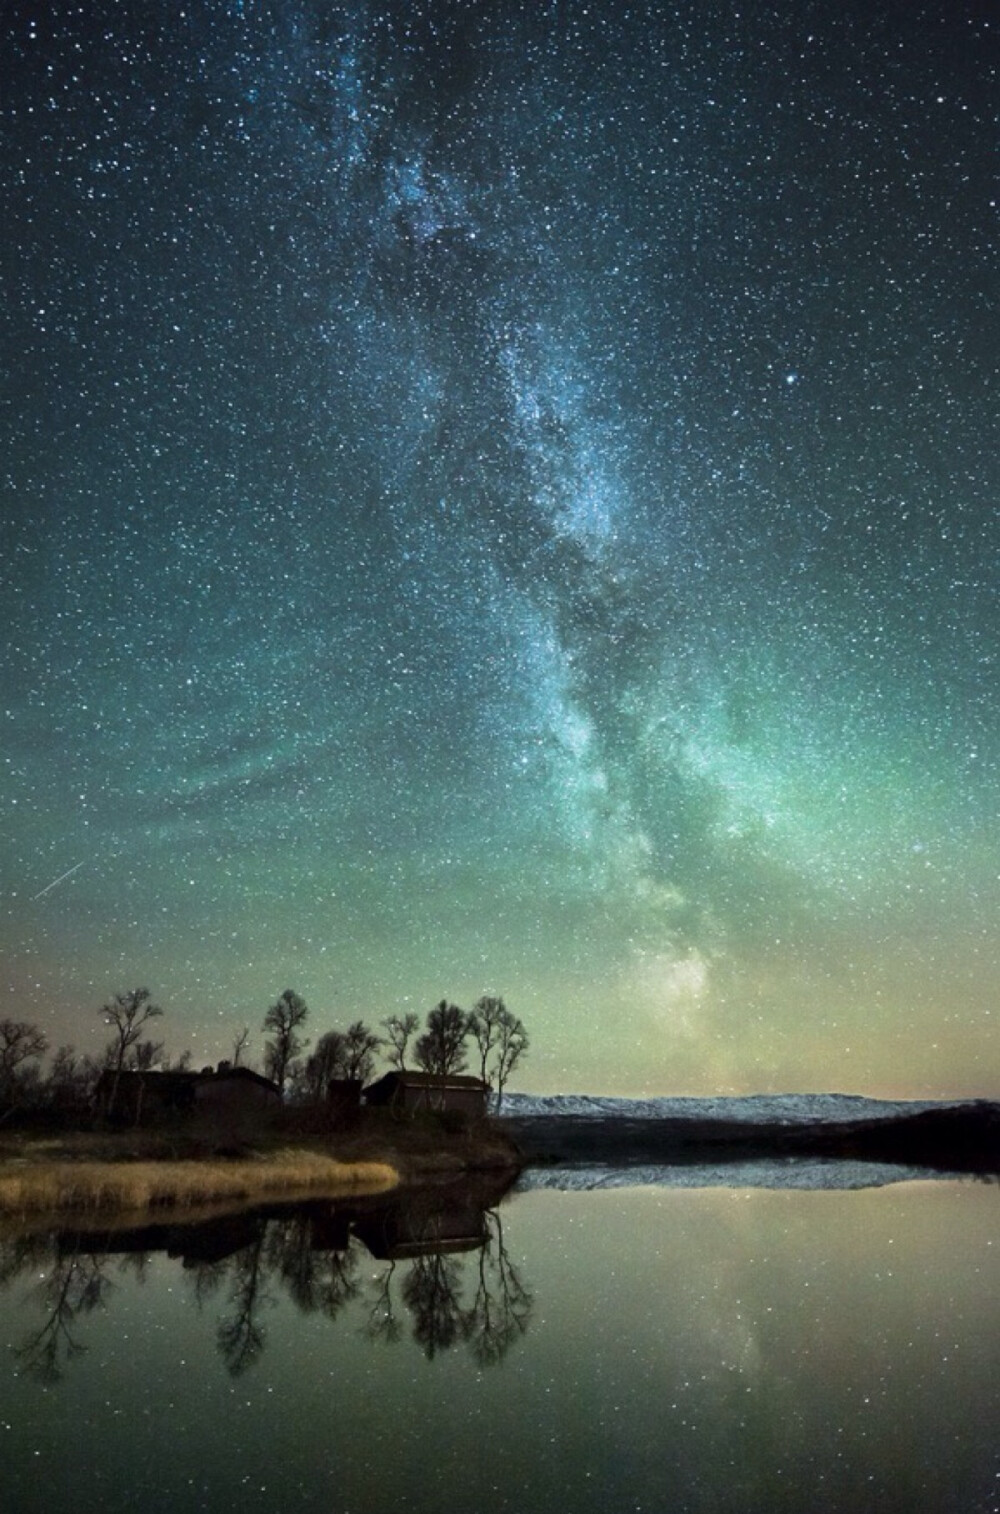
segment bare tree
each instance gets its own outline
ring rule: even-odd
[[[348,1078],[356,1079],[362,1083],[368,1082],[374,1070],[376,1054],[383,1044],[381,1038],[368,1028],[362,1020],[352,1023],[344,1037]]]
[[[457,1006],[443,1000],[428,1013],[426,1030],[416,1041],[415,1056],[418,1064],[426,1073],[444,1077],[462,1072],[466,1066],[466,1042],[469,1031],[469,1016]]]
[[[128,1070],[143,1072],[151,1071],[163,1057],[164,1043],[154,1041],[147,1037],[136,1042],[130,1049],[125,1065]],[[190,1053],[185,1053],[186,1057],[190,1058]]]
[[[121,1074],[129,1064],[132,1057],[144,1060],[150,1067],[162,1051],[162,1043],[154,1055],[150,1052],[139,1050],[143,1029],[150,1020],[162,1016],[163,1010],[152,1001],[149,988],[137,988],[125,993],[119,993],[99,1011],[113,1033],[107,1048],[107,1066],[113,1075],[111,1091],[105,1111],[110,1115],[115,1107]],[[150,1046],[156,1049],[157,1043],[145,1042]]]
[[[0,1102],[9,1109],[16,1105],[19,1085],[30,1061],[41,1058],[47,1050],[48,1043],[44,1033],[28,1022],[5,1018],[0,1021]]]
[[[49,1099],[54,1107],[82,1110],[88,1104],[103,1068],[102,1061],[89,1054],[80,1056],[72,1044],[58,1046],[53,1053],[49,1076],[47,1082]]]
[[[70,1107],[85,1102],[86,1094],[81,1075],[81,1060],[72,1044],[58,1046],[53,1053],[48,1080],[48,1094],[51,1104],[56,1107]]]
[[[234,1036],[231,1063],[234,1068],[241,1065],[241,1056],[248,1046],[250,1038],[249,1026],[244,1026],[242,1030]]]
[[[347,1077],[347,1063],[346,1038],[342,1032],[334,1030],[327,1032],[319,1038],[313,1052],[306,1061],[304,1072],[304,1083],[307,1096],[318,1102],[323,1101],[327,1096],[331,1083]]]
[[[386,1057],[390,1066],[403,1073],[406,1069],[405,1061],[408,1044],[420,1025],[416,1014],[411,1012],[401,1017],[394,1015],[380,1022],[388,1034],[382,1044],[387,1046]]]
[[[527,1053],[529,1046],[528,1034],[520,1018],[507,1012],[501,1021],[501,1032],[494,1075],[497,1109],[499,1110],[505,1088],[510,1076],[518,1064]]]
[[[299,1032],[308,1015],[308,1008],[304,1000],[291,989],[286,989],[268,1010],[263,1021],[263,1030],[271,1033],[271,1039],[265,1044],[265,1072],[277,1085],[283,1096],[291,1062],[304,1050],[309,1041],[300,1036]]]
[[[505,1086],[513,1070],[527,1051],[529,1042],[527,1033],[520,1019],[508,1010],[502,998],[485,996],[478,1001],[469,1018],[471,1033],[478,1047],[482,1080],[490,1086],[495,1098],[495,1109],[499,1111]]]
[[[500,1037],[500,1016],[506,1012],[503,999],[498,997],[484,996],[478,1000],[469,1017],[470,1032],[477,1046],[480,1060],[480,1075],[483,1082],[491,1084],[490,1057]]]
[[[120,1072],[126,1065],[131,1051],[140,1042],[142,1029],[152,1019],[163,1015],[162,1009],[151,1002],[150,990],[146,988],[138,988],[119,994],[99,1011],[113,1033],[109,1046],[109,1064],[113,1070]]]
[[[318,1040],[314,1051],[305,1064],[302,1080],[306,1096],[320,1102],[327,1097],[332,1083],[342,1080],[357,1080],[363,1083],[369,1080],[374,1070],[376,1053],[383,1042],[360,1020],[353,1023],[346,1032],[334,1030],[326,1033]]]

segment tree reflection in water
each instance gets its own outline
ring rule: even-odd
[[[266,1334],[261,1317],[265,1309],[276,1304],[277,1300],[268,1290],[268,1269],[265,1256],[265,1234],[262,1230],[261,1235],[249,1246],[236,1253],[229,1268],[229,1311],[217,1324],[216,1337],[218,1349],[231,1375],[239,1376],[256,1362],[265,1345]]]
[[[478,1362],[483,1366],[492,1366],[501,1362],[515,1341],[525,1333],[529,1324],[533,1299],[504,1246],[502,1224],[499,1214],[494,1213],[487,1218],[491,1235],[478,1254],[478,1280],[473,1304],[463,1319],[463,1336],[471,1344]]]
[[[391,1263],[376,1280],[372,1290],[371,1308],[365,1327],[365,1334],[369,1339],[395,1345],[402,1335],[403,1325],[396,1313],[393,1286],[396,1262]]]
[[[411,1318],[413,1338],[429,1360],[460,1342],[467,1343],[481,1366],[498,1365],[516,1340],[528,1329],[533,1299],[505,1249],[501,1219],[495,1212],[485,1215],[485,1235],[475,1252],[460,1258],[435,1249],[412,1259],[399,1291]],[[384,1311],[382,1338],[397,1340],[402,1329],[395,1312],[392,1293],[392,1270],[381,1278],[369,1333],[377,1333],[376,1310]],[[465,1305],[470,1277],[474,1285],[470,1304]]]
[[[67,1364],[87,1349],[76,1326],[85,1317],[110,1302],[115,1286],[111,1273],[132,1272],[143,1282],[151,1252],[162,1251],[181,1260],[192,1280],[194,1301],[201,1312],[222,1307],[215,1324],[216,1347],[230,1374],[237,1377],[257,1363],[267,1344],[267,1320],[283,1294],[305,1315],[320,1315],[333,1322],[346,1312],[361,1312],[360,1331],[368,1340],[395,1345],[405,1339],[407,1318],[411,1337],[429,1360],[465,1344],[481,1366],[496,1366],[528,1328],[533,1299],[506,1250],[500,1214],[483,1199],[500,1197],[495,1190],[457,1186],[450,1190],[400,1194],[387,1202],[319,1203],[226,1216],[191,1226],[157,1225],[140,1229],[22,1237],[0,1244],[0,1286],[11,1286],[32,1272],[41,1276],[25,1300],[42,1315],[42,1323],[13,1350],[20,1369],[47,1384],[58,1382]],[[361,1277],[365,1256],[386,1264],[366,1287]]]
[[[331,1320],[335,1319],[347,1305],[359,1298],[362,1290],[358,1277],[359,1255],[356,1248],[324,1249],[315,1245],[315,1217],[294,1215],[287,1220],[272,1222],[269,1228],[269,1253],[274,1271],[279,1276],[287,1294],[304,1314],[321,1313]]]
[[[402,1287],[402,1297],[413,1319],[413,1336],[428,1359],[432,1360],[439,1352],[449,1350],[459,1337],[462,1315],[461,1303],[462,1273],[458,1259],[438,1253],[431,1254],[414,1259]]]
[[[104,1306],[113,1285],[107,1273],[108,1259],[90,1254],[53,1257],[50,1252],[40,1260],[47,1268],[32,1292],[32,1300],[41,1310],[43,1317],[41,1325],[26,1336],[14,1350],[15,1358],[23,1371],[48,1386],[59,1381],[66,1365],[88,1349],[78,1339],[74,1331],[77,1320]],[[28,1266],[38,1265],[34,1257]]]

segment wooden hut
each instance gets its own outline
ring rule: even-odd
[[[280,1107],[282,1100],[280,1090],[275,1082],[248,1068],[235,1066],[222,1062],[214,1072],[210,1069],[195,1075],[195,1108],[200,1111],[239,1116],[265,1112]]]
[[[199,1113],[214,1115],[230,1121],[264,1113],[281,1105],[281,1093],[274,1082],[247,1068],[234,1067],[224,1062],[216,1069],[209,1067],[199,1071],[150,1070],[144,1071],[124,1070],[118,1073],[111,1069],[103,1071],[96,1086],[94,1100],[97,1113],[122,1124],[148,1124],[166,1118]]]
[[[422,1110],[458,1110],[472,1118],[482,1118],[486,1113],[488,1085],[476,1077],[453,1074],[444,1075],[405,1071],[391,1071],[365,1089],[365,1101],[368,1106],[389,1108],[400,1113],[412,1113]]]

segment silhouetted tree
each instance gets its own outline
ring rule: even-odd
[[[488,1083],[494,1094],[495,1108],[499,1111],[505,1086],[512,1072],[528,1049],[528,1036],[521,1020],[508,1010],[502,998],[485,996],[478,1001],[469,1018],[470,1031],[478,1048],[480,1059],[480,1074],[484,1082]]]
[[[241,1066],[241,1057],[248,1045],[250,1038],[249,1026],[244,1026],[242,1030],[234,1036],[231,1063],[233,1067]]]
[[[529,1036],[520,1018],[507,1012],[501,1019],[499,1043],[497,1047],[494,1080],[497,1108],[499,1110],[504,1090],[511,1075],[529,1049]]]
[[[25,1076],[29,1063],[40,1058],[45,1054],[48,1044],[44,1033],[29,1022],[5,1018],[0,1021],[0,1104],[8,1113],[15,1107],[24,1091]]]
[[[298,1034],[308,1015],[308,1009],[304,1000],[291,989],[286,989],[279,998],[268,1010],[263,1021],[263,1030],[271,1033],[271,1039],[266,1043],[264,1061],[266,1075],[273,1079],[283,1094],[291,1063],[309,1043]]]
[[[383,1044],[387,1046],[386,1057],[391,1067],[395,1068],[402,1072],[406,1070],[405,1058],[409,1042],[418,1029],[419,1020],[416,1014],[411,1012],[401,1017],[394,1015],[381,1022],[387,1034]]]
[[[106,1108],[109,1115],[113,1112],[116,1103],[121,1072],[129,1065],[130,1053],[148,1058],[150,1053],[140,1053],[136,1050],[142,1038],[142,1031],[149,1021],[162,1015],[162,1009],[151,1001],[149,988],[137,988],[125,993],[117,994],[113,1000],[103,1006],[99,1012],[113,1032],[106,1050],[106,1064],[113,1074],[112,1086]],[[157,1043],[146,1043],[155,1047]]]
[[[47,1081],[47,1095],[49,1103],[56,1109],[79,1109],[87,1103],[100,1072],[100,1066],[91,1057],[80,1057],[71,1043],[57,1047],[53,1054]]]
[[[301,1095],[308,1099],[323,1101],[328,1096],[331,1083],[343,1080],[357,1080],[363,1083],[369,1080],[375,1068],[375,1055],[383,1041],[360,1020],[351,1025],[346,1032],[332,1030],[321,1036],[302,1070]]]
[[[54,1050],[48,1076],[43,1085],[43,1100],[54,1110],[85,1121],[90,1115],[93,1096],[99,1078],[106,1064],[91,1054],[80,1056],[73,1045],[67,1043]]]
[[[348,1077],[346,1039],[342,1032],[334,1030],[326,1033],[319,1038],[313,1052],[306,1061],[303,1076],[305,1096],[319,1102],[326,1099],[331,1083]]]
[[[466,1042],[469,1032],[469,1016],[457,1006],[443,1000],[428,1013],[426,1030],[418,1039],[415,1046],[415,1057],[418,1064],[426,1073],[444,1077],[462,1072],[466,1066]]]
[[[153,1069],[163,1058],[164,1044],[147,1038],[138,1041],[130,1048],[125,1065],[126,1069],[132,1071],[147,1072]],[[189,1061],[190,1053],[181,1054]],[[181,1070],[186,1063],[182,1063]]]
[[[366,1026],[363,1021],[359,1020],[350,1025],[344,1037],[347,1071],[348,1078],[356,1079],[363,1083],[368,1082],[374,1070],[376,1054],[383,1044],[381,1038]]]

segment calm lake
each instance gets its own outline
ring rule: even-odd
[[[380,1511],[602,1511],[985,1511],[1000,1508],[1000,1189],[988,1183],[935,1180],[848,1191],[732,1186],[641,1186],[585,1191],[470,1192],[391,1205],[323,1206],[207,1220],[193,1230],[10,1236],[0,1245],[0,1507],[11,1514],[321,1510],[328,1514]]]

